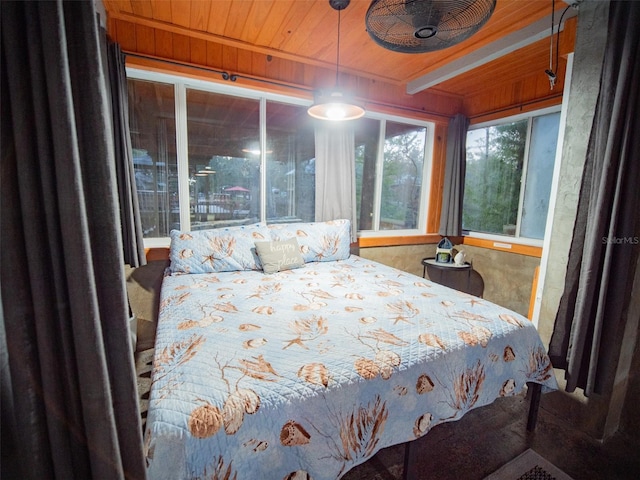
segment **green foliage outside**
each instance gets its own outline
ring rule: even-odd
[[[423,164],[425,139],[425,129],[418,129],[386,139],[385,145],[384,172],[382,187],[382,193],[381,218],[392,220],[402,228],[415,228],[417,224],[417,216]]]
[[[470,131],[467,138],[467,152],[463,216],[463,229],[482,232],[514,235],[517,220],[521,181],[527,131],[527,119],[514,123]]]
[[[386,136],[384,148],[383,171],[381,190],[381,205],[380,209],[381,223],[381,229],[408,229],[417,227],[417,218],[420,196],[426,135],[426,128],[412,126],[409,130],[404,125],[405,129],[401,134]],[[359,144],[356,148],[356,193],[359,211],[363,190],[375,188],[373,184],[363,184],[363,171],[365,164],[365,146]]]

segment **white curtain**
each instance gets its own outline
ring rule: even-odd
[[[357,238],[355,172],[355,159],[354,132],[352,128],[343,124],[337,125],[324,123],[317,126],[315,130],[316,169],[316,191],[315,214],[316,221],[325,221],[339,219],[349,219],[351,223],[351,241],[355,242]]]

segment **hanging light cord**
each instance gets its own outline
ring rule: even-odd
[[[340,33],[341,27],[340,29],[341,21],[341,9],[338,9],[338,21],[337,44],[336,67],[336,87],[339,87],[339,71],[340,51]]]

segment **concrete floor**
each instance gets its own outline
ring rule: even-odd
[[[468,413],[459,421],[437,426],[421,439],[415,441],[419,453],[416,467],[421,480],[480,480],[527,449],[531,448],[576,480],[640,480],[640,441],[620,434],[603,443],[574,430],[563,420],[540,408],[535,432],[526,432],[528,400],[520,396],[511,398],[500,398],[494,404],[476,409]],[[353,469],[344,476],[342,480],[396,480],[402,478],[404,445],[384,449],[367,462]]]

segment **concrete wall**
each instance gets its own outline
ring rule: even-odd
[[[492,302],[510,309],[525,316],[528,314],[530,300],[535,268],[540,264],[540,258],[483,248],[464,245],[459,248],[465,251],[467,260],[471,262],[474,269],[480,273],[485,283],[484,298]]]
[[[164,269],[169,265],[169,260],[152,261],[141,267],[135,269],[125,264],[125,274],[129,304],[131,309],[137,320],[137,351],[142,351],[154,347],[159,304],[159,299]]]

